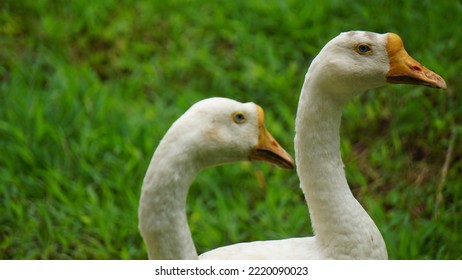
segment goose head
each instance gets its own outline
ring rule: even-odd
[[[163,141],[171,141],[183,146],[176,151],[187,155],[202,168],[228,163],[246,160],[252,161],[256,160],[269,162],[279,167],[290,169],[294,169],[294,162],[292,158],[279,144],[265,127],[264,122],[264,112],[262,108],[254,103],[241,103],[231,99],[215,97],[203,100],[195,104],[176,121],[170,130],[176,133],[168,133]]]
[[[380,34],[371,32],[359,31],[351,31],[342,33],[328,42],[313,61],[307,75],[306,79],[316,76],[314,80],[320,83],[322,87],[327,88],[335,87],[335,92],[351,95],[374,88],[383,86],[389,83],[411,84],[428,86],[436,88],[446,88],[446,83],[441,77],[425,67],[407,53],[399,36],[393,33]]]

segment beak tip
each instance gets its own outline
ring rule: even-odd
[[[447,89],[447,85],[444,79],[441,79],[440,83],[438,84],[438,88],[443,89]]]
[[[428,86],[438,89],[447,89],[447,85],[445,80],[439,76],[435,78],[430,83],[429,81]]]
[[[295,164],[294,164],[293,160],[289,161],[285,161],[281,162],[278,164],[276,164],[277,166],[285,169],[292,170],[295,168]]]
[[[445,80],[439,75],[435,73],[428,70],[430,72],[430,76],[429,74],[428,77],[430,81],[430,86],[440,89],[447,89],[447,85]]]
[[[249,156],[249,160],[251,161],[255,160],[264,161],[268,162],[280,168],[291,170],[295,169],[295,165],[294,161],[290,155],[284,150],[274,151],[263,149],[255,149],[251,155]]]

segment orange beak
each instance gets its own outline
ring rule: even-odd
[[[409,55],[404,48],[401,38],[397,35],[392,33],[387,33],[387,44],[386,48],[388,53],[389,58],[390,68],[386,76],[388,82],[400,84],[408,84],[423,85],[431,87],[445,89],[447,88],[446,83],[442,77],[425,67]]]
[[[257,105],[258,115],[258,127],[259,135],[257,144],[249,156],[249,160],[259,160],[269,162],[279,167],[287,169],[293,169],[295,164],[292,158],[288,152],[284,150],[265,127],[264,122],[264,112],[262,108]]]

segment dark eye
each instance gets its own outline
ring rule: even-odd
[[[245,122],[246,120],[246,119],[245,115],[241,112],[235,112],[232,116],[234,122],[238,124],[241,124]]]
[[[359,44],[356,48],[357,52],[360,54],[365,54],[370,52],[371,50],[370,46],[366,44]]]

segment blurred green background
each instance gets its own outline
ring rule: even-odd
[[[147,254],[137,229],[137,208],[141,184],[154,149],[172,122],[196,101],[207,97],[220,96],[259,103],[266,111],[266,125],[278,141],[293,155],[294,120],[299,94],[308,65],[325,43],[343,31],[362,30],[397,33],[403,38],[407,51],[416,59],[445,78],[448,84],[448,91],[406,85],[392,85],[363,94],[350,103],[344,113],[341,148],[351,189],[376,222],[385,239],[390,259],[462,259],[462,94],[462,1],[317,1],[297,0],[213,1],[43,0],[27,1],[1,0],[0,5],[0,259],[145,259]],[[214,168],[202,172],[192,186],[188,200],[188,214],[194,241],[199,252],[238,242],[312,235],[307,208],[295,172],[281,170],[264,163],[241,163]]]

